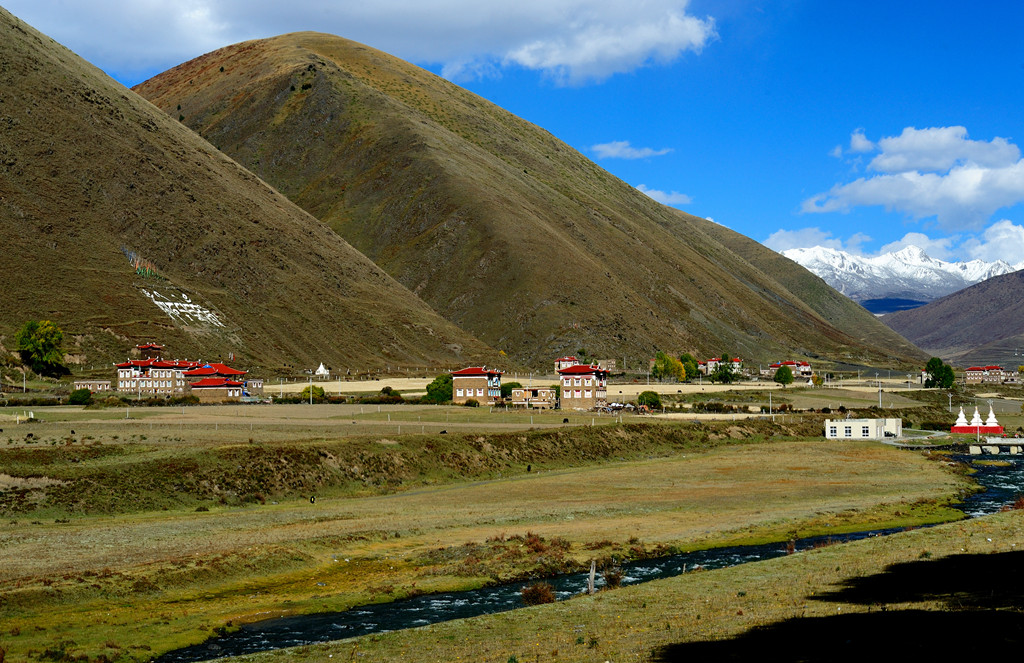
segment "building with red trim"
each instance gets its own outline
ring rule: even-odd
[[[577,364],[558,370],[561,390],[560,408],[564,410],[590,410],[607,407],[607,379],[610,372],[598,366]]]
[[[248,372],[232,368],[222,363],[209,363],[185,360],[165,360],[157,358],[148,359],[130,360],[116,365],[117,371],[117,391],[122,394],[150,397],[163,396],[167,397],[182,396],[192,392],[192,388],[203,379],[208,378],[238,382],[241,391],[236,397],[262,394],[263,379],[243,379]],[[200,399],[211,403],[220,391],[213,391]],[[200,389],[210,388],[212,383],[205,383]]]
[[[561,357],[555,360],[554,365],[556,372],[568,367],[580,364],[580,361],[574,356],[564,356],[566,357]]]
[[[239,402],[243,394],[244,383],[224,377],[205,377],[190,384],[191,393],[199,398],[200,402]]]
[[[1007,378],[1007,372],[1001,367],[994,364],[989,366],[976,366],[967,368],[965,372],[965,383],[970,384],[993,383],[1002,384]]]
[[[469,367],[456,371],[451,372],[453,392],[452,402],[456,404],[465,404],[469,399],[474,399],[481,404],[492,405],[501,398],[501,381],[502,371],[483,367]]]

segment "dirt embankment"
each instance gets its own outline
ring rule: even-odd
[[[405,436],[396,440],[364,437],[291,443],[254,443],[216,447],[183,446],[172,451],[140,442],[126,445],[76,444],[0,450],[0,463],[11,478],[0,485],[0,515],[41,513],[50,515],[140,512],[168,508],[196,508],[215,503],[263,502],[277,498],[320,495],[355,495],[397,491],[411,487],[519,474],[537,470],[696,451],[740,440],[813,435],[820,429],[817,421],[782,426],[763,421],[736,423],[634,424],[537,431],[523,433]]]

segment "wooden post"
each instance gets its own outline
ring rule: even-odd
[[[595,586],[596,564],[596,560],[592,559],[588,581],[588,593],[592,595],[595,593]]]

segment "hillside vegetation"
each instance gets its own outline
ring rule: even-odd
[[[49,38],[0,9],[0,229],[3,235],[3,268],[0,273],[0,349],[13,350],[13,334],[28,319],[51,319],[65,331],[71,363],[98,364],[123,357],[138,342],[158,340],[178,357],[226,358],[230,351],[243,366],[316,366],[320,360],[335,368],[440,363],[455,365],[492,358],[495,351],[445,320],[316,219],[177,122]]]
[[[323,221],[451,321],[526,364],[546,364],[552,356],[585,348],[591,356],[628,357],[645,360],[657,349],[715,354],[725,346],[746,358],[774,359],[799,349],[816,356],[867,361],[921,356],[857,306],[836,307],[834,295],[819,296],[820,282],[787,275],[804,271],[788,260],[771,266],[779,273],[765,273],[771,251],[751,242],[743,257],[726,245],[716,224],[658,204],[546,132],[475,95],[421,69],[358,43],[325,34],[300,33],[233,45],[182,64],[136,87],[138,92],[281,190],[287,197]]]
[[[930,353],[962,366],[1000,364],[1011,369],[1022,363],[1016,351],[1024,346],[1024,336],[1021,332],[1021,323],[1024,319],[1024,303],[1019,295],[1024,287],[1024,272],[1014,272],[989,279],[918,308],[886,315],[882,320],[890,327]]]

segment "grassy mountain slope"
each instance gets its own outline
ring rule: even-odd
[[[447,318],[526,363],[546,364],[553,355],[585,348],[593,355],[646,359],[657,349],[714,353],[725,347],[746,357],[775,358],[801,347],[821,356],[904,357],[906,344],[879,345],[839,331],[796,294],[714,239],[709,222],[664,207],[608,173],[543,130],[438,77],[378,51],[331,35],[302,33],[233,45],[185,63],[136,87],[137,91],[284,192],[289,198],[327,224]]]
[[[921,307],[884,316],[882,320],[890,327],[930,353],[962,366],[1000,364],[1007,368],[1014,368],[1024,362],[1015,354],[1017,349],[1024,349],[1024,301],[1020,298],[1024,289],[1024,272],[1015,272],[986,280]]]
[[[0,343],[12,350],[14,333],[27,318],[52,319],[68,333],[72,360],[95,365],[122,358],[136,342],[161,341],[174,356],[215,358],[233,351],[240,363],[252,366],[316,366],[320,360],[337,369],[432,363],[456,364],[490,358],[494,351],[445,320],[316,219],[177,122],[49,38],[0,9],[0,228],[3,234],[3,268],[0,273]]]

